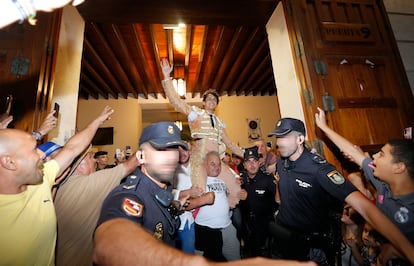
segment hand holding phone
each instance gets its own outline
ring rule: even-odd
[[[13,96],[12,95],[8,95],[6,99],[5,109],[5,113],[7,116],[10,115],[11,108],[13,100]]]
[[[59,115],[60,105],[57,103],[55,103],[54,106],[54,111],[55,111],[54,115],[57,119]]]

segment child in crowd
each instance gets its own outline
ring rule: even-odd
[[[342,225],[342,233],[343,241],[341,251],[342,249],[342,266],[353,266],[362,265],[363,261],[360,251],[360,247],[362,246],[362,231],[365,221],[362,216],[349,205],[344,205],[343,211],[341,219]]]
[[[377,265],[377,259],[380,251],[378,242],[381,241],[381,237],[368,222],[364,221],[363,217],[347,204],[344,208],[341,220],[343,224],[343,239],[345,246],[343,247],[342,260],[342,265],[347,266],[355,265],[364,266],[373,266]]]
[[[376,231],[369,223],[365,222],[362,233],[362,238],[363,244],[361,247],[361,253],[363,261],[363,266],[373,266],[377,265],[377,259],[380,251],[378,241],[379,241],[381,237]]]

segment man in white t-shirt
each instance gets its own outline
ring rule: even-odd
[[[174,183],[176,191],[176,197],[177,201],[181,195],[185,192],[191,196],[199,196],[202,192],[201,188],[198,189],[197,187],[193,188],[192,186],[190,174],[190,162],[191,146],[188,142],[188,150],[183,149],[179,147],[179,164],[176,170],[174,179]],[[193,254],[195,253],[194,242],[195,244],[194,221],[192,211],[185,211],[180,215],[180,219],[181,223],[178,231],[177,238],[178,247],[182,250],[188,253]]]
[[[205,159],[207,178],[206,192],[214,191],[215,195],[215,199],[214,204],[202,206],[197,215],[195,221],[195,249],[203,252],[203,256],[213,261],[230,261],[240,259],[240,244],[236,234],[236,230],[232,223],[228,200],[227,199],[227,187],[223,180],[218,178],[221,170],[221,161],[218,152],[212,151],[207,154]]]

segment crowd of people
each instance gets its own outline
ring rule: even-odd
[[[183,140],[176,125],[170,122],[160,122],[144,127],[138,143],[138,151],[127,156],[125,151],[117,151],[111,165],[107,151],[91,152],[91,141],[97,130],[115,111],[108,106],[85,128],[74,135],[63,145],[42,141],[48,132],[57,126],[58,121],[53,111],[47,115],[42,125],[31,133],[7,128],[13,117],[4,115],[0,122],[0,254],[0,265],[222,265],[375,265],[414,265],[414,145],[412,140],[390,139],[373,158],[329,127],[323,110],[319,108],[315,114],[316,125],[349,159],[361,167],[361,172],[344,177],[335,167],[305,145],[306,131],[303,121],[287,117],[280,119],[268,137],[276,137],[276,152],[262,139],[243,149],[232,143],[225,131],[225,124],[214,113],[219,101],[219,93],[208,89],[203,96],[203,108],[188,105],[176,95],[169,75],[173,68],[167,60],[162,60],[161,67],[164,77],[162,84],[171,105],[188,117],[192,140]],[[77,5],[80,1],[14,0],[0,2],[1,17],[0,26],[34,17],[36,10],[50,11],[70,3]]]
[[[173,261],[176,265],[191,264],[204,265],[225,263],[239,265],[293,265],[299,261],[313,265],[381,265],[387,262],[391,265],[411,265],[414,259],[412,215],[413,181],[412,175],[413,145],[411,140],[390,140],[373,159],[327,126],[323,110],[319,109],[315,116],[317,126],[352,160],[362,167],[363,173],[352,173],[347,179],[323,158],[304,147],[306,132],[303,121],[292,118],[282,118],[268,137],[276,136],[278,150],[275,154],[264,140],[257,140],[256,145],[244,148],[243,157],[210,149],[204,156],[202,162],[206,175],[206,186],[194,185],[191,176],[193,149],[198,140],[182,140],[179,129],[171,122],[158,122],[143,129],[137,152],[113,166],[108,165],[108,153],[104,151],[92,152],[90,143],[99,126],[111,117],[114,109],[106,107],[84,130],[76,134],[63,146],[50,142],[38,143],[35,135],[7,127],[6,122],[0,131],[0,212],[4,218],[0,221],[1,265],[29,264],[52,265],[126,265],[139,258],[139,263],[162,264]],[[238,200],[235,206],[230,206],[228,185],[219,175],[226,166],[240,188],[237,194]],[[57,126],[57,120],[51,111],[40,128],[44,135]],[[165,252],[163,257],[154,262],[156,252]],[[27,221],[35,222],[30,227]]]
[[[182,108],[191,121],[200,119],[191,129],[193,140],[182,141],[179,130],[172,122],[161,122],[145,127],[139,141],[138,151],[127,158],[117,151],[115,164],[109,165],[107,151],[90,152],[91,141],[100,125],[110,118],[114,110],[108,106],[83,130],[74,135],[64,146],[51,142],[40,143],[42,138],[58,124],[52,110],[38,130],[31,134],[7,127],[13,117],[4,117],[1,122],[0,139],[0,212],[3,217],[0,222],[1,264],[78,265],[107,264],[125,265],[137,259],[154,263],[152,255],[162,249],[167,255],[155,264],[164,264],[164,259],[173,260],[177,264],[194,263],[201,264],[229,262],[269,265],[289,260],[314,262],[320,265],[374,265],[388,263],[392,265],[411,265],[414,260],[413,208],[414,188],[413,172],[414,146],[411,140],[390,140],[372,159],[360,149],[328,127],[323,110],[319,109],[315,116],[316,125],[353,161],[361,167],[363,173],[353,173],[347,179],[326,160],[305,147],[306,130],[303,122],[293,118],[282,118],[268,137],[276,136],[277,152],[273,153],[264,140],[257,140],[254,146],[241,149],[233,145],[225,134],[224,123],[212,114],[219,101],[218,94],[209,89],[203,96],[204,110],[176,103],[176,108]],[[192,169],[202,167],[203,171],[194,179]],[[172,68],[163,61],[162,67],[166,76]],[[226,153],[225,143],[234,148],[233,154]],[[166,92],[170,89],[167,79],[163,81]],[[169,91],[168,98],[173,102],[177,100]]]
[[[413,201],[414,195],[413,164],[413,141],[404,139],[390,140],[373,158],[328,127],[323,110],[319,109],[315,116],[316,124],[348,158],[361,166],[362,173],[352,173],[347,179],[331,164],[305,146],[306,131],[303,121],[292,118],[281,118],[268,136],[276,138],[277,152],[273,152],[264,140],[257,140],[254,146],[235,149],[224,133],[224,125],[219,118],[211,115],[218,103],[218,95],[210,89],[202,97],[206,109],[177,105],[187,111],[190,119],[201,119],[201,126],[192,127],[193,139],[185,141],[181,139],[180,130],[171,122],[158,122],[143,129],[137,151],[126,159],[120,152],[115,153],[113,166],[108,163],[108,151],[92,152],[90,143],[100,125],[110,118],[114,110],[107,106],[86,128],[76,134],[63,146],[50,142],[41,143],[44,135],[57,126],[57,119],[50,112],[35,135],[7,127],[13,118],[3,117],[0,131],[0,212],[3,217],[0,222],[0,265],[32,264],[47,265],[90,265],[94,264],[126,265],[135,260],[154,263],[155,253],[161,251],[166,253],[155,265],[173,261],[178,265],[195,263],[205,265],[224,262],[251,265],[274,265],[299,261],[324,265],[376,265],[388,263],[392,265],[411,265],[414,261]],[[221,147],[225,142],[234,148],[233,155]],[[194,165],[203,169],[196,178],[192,177]],[[165,73],[172,68],[164,62]],[[175,97],[168,92],[170,100],[175,101]]]

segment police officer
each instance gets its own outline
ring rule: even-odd
[[[171,184],[178,161],[179,156],[178,147],[188,149],[187,144],[181,140],[180,131],[177,126],[170,122],[160,122],[146,127],[143,131],[139,143],[140,150],[136,153],[141,165],[141,169],[137,169],[127,178],[126,182],[121,184],[108,195],[103,204],[97,227],[109,220],[117,218],[125,218],[140,224],[156,238],[161,240],[167,244],[174,245],[175,235],[179,221],[177,216],[181,207],[179,203],[173,200],[171,192],[172,188]]]
[[[366,200],[350,182],[345,179],[334,167],[319,156],[310,152],[304,147],[305,135],[305,127],[302,121],[292,118],[283,118],[278,122],[274,131],[267,136],[277,136],[277,145],[280,153],[280,157],[277,162],[277,176],[280,199],[279,211],[276,218],[276,223],[272,223],[271,232],[275,239],[275,250],[276,257],[300,260],[312,260],[321,265],[335,265],[335,260],[337,239],[340,239],[340,230],[336,226],[335,213],[340,211],[344,200],[360,212],[364,218],[372,219],[371,216],[378,211],[374,206],[368,206]]]
[[[245,170],[242,175],[243,180],[242,191],[244,194],[243,200],[239,203],[242,211],[245,228],[245,239],[247,255],[253,257],[260,256],[264,257],[269,256],[266,245],[266,241],[269,234],[269,224],[272,219],[277,207],[276,201],[275,200],[276,188],[274,177],[260,170],[260,166],[258,148],[256,145],[245,149],[244,158],[244,166]]]
[[[96,171],[102,170],[103,169],[110,168],[110,166],[108,164],[108,152],[106,151],[98,151],[94,154],[94,158],[96,161]]]

